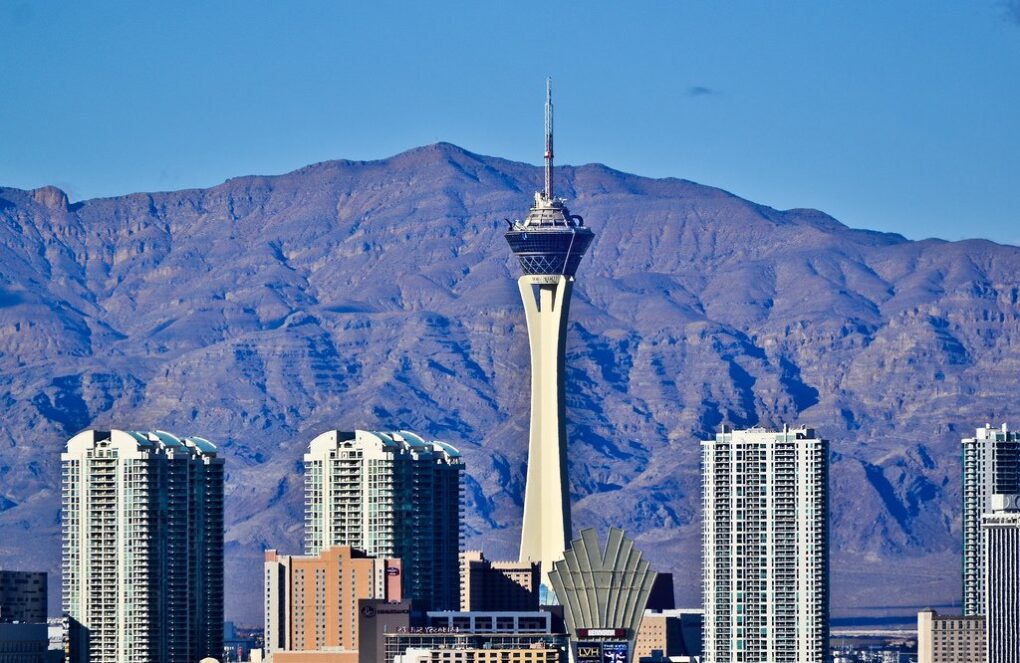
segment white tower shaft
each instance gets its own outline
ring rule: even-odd
[[[518,282],[526,313],[531,357],[531,414],[528,465],[525,495],[520,561],[541,561],[542,584],[550,588],[548,576],[554,562],[562,559],[571,535],[569,488],[567,479],[564,398],[565,343],[570,299],[574,278],[562,275],[524,275]]]

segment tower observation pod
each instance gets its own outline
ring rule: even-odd
[[[525,273],[517,281],[525,310],[529,337],[531,365],[531,418],[520,561],[541,561],[542,584],[547,593],[551,587],[548,577],[554,562],[562,559],[568,542],[572,537],[567,467],[567,445],[565,425],[565,345],[569,307],[576,271],[594,236],[581,217],[570,213],[563,200],[553,196],[553,141],[551,83],[547,81],[547,96],[545,110],[545,191],[536,192],[534,203],[525,219],[511,222],[505,237]]]

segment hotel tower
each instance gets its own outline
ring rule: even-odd
[[[213,444],[199,437],[179,438],[163,431],[85,430],[70,439],[62,456],[63,611],[70,622],[67,645],[69,663],[192,663],[206,657],[223,656],[223,462]]]
[[[1020,663],[1020,494],[998,494],[992,496],[991,511],[982,517],[985,591],[983,607],[987,632],[984,663]]]
[[[725,427],[713,440],[702,441],[704,641],[704,663],[824,663],[830,660],[828,648],[829,629],[828,442],[817,437],[811,428],[784,428],[780,432],[760,428],[732,431]]]
[[[528,328],[531,362],[531,419],[520,560],[541,562],[542,586],[549,588],[548,576],[554,562],[562,558],[571,534],[571,524],[566,454],[564,360],[569,305],[577,267],[595,235],[584,226],[582,217],[570,213],[563,200],[555,197],[553,187],[553,108],[551,98],[551,85],[547,83],[547,97],[545,109],[545,172],[544,191],[536,192],[534,203],[525,219],[512,222],[504,235],[525,273],[518,280]]]
[[[984,614],[985,591],[986,585],[984,576],[986,552],[982,527],[982,517],[992,512],[992,499],[994,495],[1020,494],[1020,434],[1009,430],[1005,423],[999,429],[988,424],[976,430],[974,437],[962,439],[963,481],[963,603],[964,615],[973,616]]]
[[[305,477],[305,556],[316,556],[334,546],[348,546],[376,557],[402,560],[403,597],[415,600],[426,610],[456,610],[459,606],[459,565],[462,476],[464,468],[459,450],[440,441],[428,441],[408,431],[346,431],[332,430],[313,438],[304,457]]]

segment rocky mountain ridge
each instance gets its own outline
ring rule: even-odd
[[[502,237],[504,218],[522,216],[543,178],[540,169],[440,143],[373,162],[327,161],[285,175],[240,177],[207,189],[138,194],[70,203],[58,188],[0,191],[0,566],[59,570],[59,453],[68,436],[85,427],[159,428],[213,439],[228,459],[227,618],[260,622],[261,548],[300,551],[302,523],[302,452],[309,439],[328,428],[410,429],[461,447],[468,463],[466,544],[496,558],[516,555],[526,455],[528,367],[526,329],[515,283],[519,270]],[[1018,411],[1014,346],[1020,346],[1020,249],[984,241],[909,241],[898,235],[851,229],[817,210],[775,210],[687,180],[642,178],[594,164],[556,169],[557,188],[597,235],[579,270],[568,342],[568,411],[575,526],[624,526],[662,570],[674,570],[681,604],[700,603],[699,442],[725,422],[736,426],[808,424],[832,441],[833,608],[837,615],[863,614],[959,600],[959,438],[983,423],[1007,421]]]

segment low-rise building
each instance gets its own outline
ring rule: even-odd
[[[45,663],[48,658],[49,640],[47,624],[44,619],[43,623],[0,623],[0,663]]]
[[[279,555],[274,549],[265,552],[265,652],[267,660],[273,663],[337,662],[342,663],[358,661],[360,599],[381,599],[397,601],[401,599],[401,563],[399,559],[375,558],[347,546],[326,548],[317,555],[303,556]]]
[[[395,658],[395,663],[560,663],[562,652],[558,647],[538,643],[524,648],[454,648],[424,649],[409,649],[406,653]]]
[[[429,611],[426,617],[426,626],[435,629],[443,629],[452,632],[479,633],[552,633],[552,615],[545,611],[509,612],[493,611],[456,612],[452,611]]]
[[[507,652],[513,661],[524,660],[524,656],[552,656],[550,652],[539,652],[550,647],[559,651],[557,661],[566,661],[568,640],[565,634],[531,633],[472,633],[458,632],[432,627],[410,627],[399,632],[385,634],[385,659],[382,663],[395,663],[399,660],[409,663],[407,659],[400,659],[410,653],[441,652],[441,661],[451,660],[457,651]]]
[[[983,663],[985,659],[985,622],[983,616],[940,615],[935,610],[927,609],[919,612],[917,624],[918,646],[918,663]]]
[[[47,595],[48,585],[46,572],[40,572],[0,570],[0,622],[7,623],[17,622],[31,624],[41,624],[47,621]]]
[[[410,600],[392,601],[377,599],[359,600],[359,662],[364,663],[381,663],[385,660],[386,642],[386,633],[407,632],[411,625],[424,623],[425,619],[424,615],[417,611],[416,606]]]
[[[496,561],[487,560],[481,551],[468,551],[460,553],[460,611],[533,611],[539,608],[540,562]]]
[[[635,645],[634,657],[636,660],[657,658],[698,657],[702,655],[702,631],[704,620],[704,611],[699,609],[675,609],[658,611],[647,610],[642,619]]]

